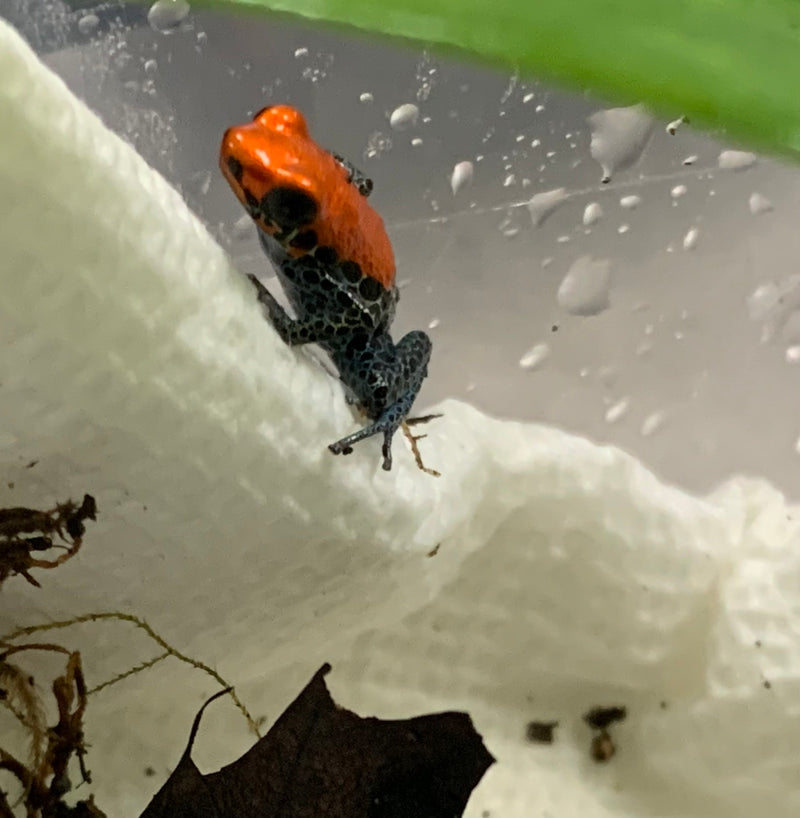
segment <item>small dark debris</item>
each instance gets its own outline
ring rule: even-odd
[[[539,721],[530,721],[526,726],[526,738],[530,743],[552,744],[554,740],[554,731],[560,722],[552,721],[547,722]]]
[[[624,720],[627,716],[627,708],[623,706],[597,706],[592,708],[583,715],[583,721],[596,732],[592,739],[590,747],[590,756],[598,763],[604,763],[611,759],[616,753],[617,748],[610,734],[608,729],[612,724]]]
[[[555,324],[551,326],[551,332],[557,332],[559,329],[559,325]]]
[[[583,715],[583,719],[586,724],[593,729],[600,730],[605,730],[612,724],[616,722],[623,721],[627,715],[627,709],[623,706],[595,706]]]
[[[668,702],[664,700],[663,699],[660,703],[660,707],[662,710],[666,710],[668,707]]]
[[[762,643],[761,640],[756,640],[754,644],[755,644],[755,647],[760,648],[762,647]]]
[[[609,733],[605,730],[601,730],[597,735],[593,737],[590,750],[592,758],[599,763],[604,763],[610,760],[616,753],[616,747]]]
[[[152,777],[156,775],[156,770],[152,767],[151,766],[147,766],[144,770],[144,775],[147,777]]]
[[[38,464],[39,461],[40,460],[36,459],[31,461],[26,465],[25,469],[30,469],[34,467]]]
[[[492,813],[488,810],[484,810],[481,814],[481,818],[490,818],[491,814]]]
[[[435,547],[430,551],[428,552],[427,557],[433,557],[437,555],[439,551],[441,544],[442,543],[437,543]]]
[[[763,687],[768,690],[770,690],[772,686],[770,681],[765,679],[763,682]]]

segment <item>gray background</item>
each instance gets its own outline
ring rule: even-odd
[[[281,15],[249,15],[193,10],[175,32],[166,35],[147,26],[146,7],[106,4],[92,11],[39,0],[0,0],[0,13],[13,21],[65,82],[179,189],[244,271],[266,271],[253,232],[216,168],[220,134],[265,104],[287,102],[305,111],[317,141],[352,158],[376,180],[372,203],[383,214],[395,246],[402,297],[395,329],[429,328],[436,347],[418,410],[447,396],[461,397],[496,416],[549,423],[633,451],[662,477],[701,492],[736,472],[766,476],[795,498],[799,498],[800,364],[786,361],[786,348],[800,343],[800,313],[793,316],[797,254],[798,172],[765,159],[741,173],[718,169],[717,156],[728,145],[683,127],[671,137],[659,121],[638,162],[602,186],[600,167],[590,156],[587,116],[612,104],[436,52],[343,29],[328,29]],[[559,308],[555,292],[571,264],[584,254],[608,260],[613,273],[609,308],[592,318],[569,315]],[[541,227],[533,227],[525,202],[536,192],[564,186],[571,196]],[[748,313],[748,298],[757,288],[777,283],[783,296],[770,315],[755,321]],[[421,116],[415,128],[395,133],[387,121],[392,109],[406,101],[419,105]],[[453,165],[462,159],[475,162],[474,185],[454,197],[448,181]],[[551,355],[534,371],[520,368],[519,358],[536,343],[548,343]],[[585,205],[594,200],[602,205],[606,217],[587,232],[581,220]],[[747,200],[756,190],[773,202],[774,211],[753,216]],[[683,237],[693,225],[701,231],[695,250],[683,250]],[[664,423],[649,435],[641,430],[651,414],[660,412]],[[619,197],[636,193],[642,201],[634,211],[619,207]],[[606,413],[624,400],[628,410],[612,423]],[[688,193],[674,201],[669,190],[684,183]],[[383,146],[375,157],[365,156],[369,144]],[[689,154],[699,157],[690,168],[681,163]]]

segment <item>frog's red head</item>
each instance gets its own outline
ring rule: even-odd
[[[348,180],[347,173],[332,155],[317,145],[309,135],[305,117],[291,106],[278,105],[262,109],[251,123],[229,128],[223,136],[220,154],[220,168],[240,201],[261,229],[281,242],[292,256],[300,256],[320,246],[332,247],[340,259],[357,262],[364,273],[378,280],[385,287],[392,287],[395,271],[393,252],[381,218]]]

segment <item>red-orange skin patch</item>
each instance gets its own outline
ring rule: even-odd
[[[251,123],[229,128],[224,134],[220,152],[220,169],[242,204],[247,205],[247,191],[259,201],[273,188],[281,186],[295,187],[310,195],[317,204],[318,210],[315,220],[302,229],[314,229],[318,238],[317,246],[331,246],[341,259],[353,261],[359,264],[364,274],[376,279],[387,289],[393,287],[396,269],[393,251],[382,218],[348,179],[348,173],[333,156],[314,142],[309,134],[305,117],[291,106],[280,105],[266,108],[257,114]],[[232,157],[240,163],[242,170],[241,179],[234,178],[227,161]],[[255,220],[262,230],[271,235],[279,229],[260,218]],[[287,247],[287,251],[294,257],[304,256],[308,251]]]

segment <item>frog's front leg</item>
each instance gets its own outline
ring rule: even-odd
[[[427,333],[415,331],[404,336],[396,346],[396,358],[390,371],[381,364],[376,364],[375,369],[380,369],[379,380],[388,387],[388,393],[397,396],[379,415],[373,422],[360,430],[328,446],[333,454],[350,454],[354,444],[377,434],[383,434],[383,469],[389,471],[392,465],[391,445],[394,434],[408,415],[426,376],[432,345]]]
[[[306,322],[291,318],[270,292],[252,273],[248,277],[256,289],[259,302],[266,307],[270,322],[286,344],[292,346],[313,343],[317,343],[327,340],[331,330],[327,325],[320,326],[320,322]]]
[[[373,182],[370,178],[347,159],[337,153],[332,153],[332,155],[341,166],[348,172],[348,182],[354,185],[362,196],[368,197],[373,189]]]

